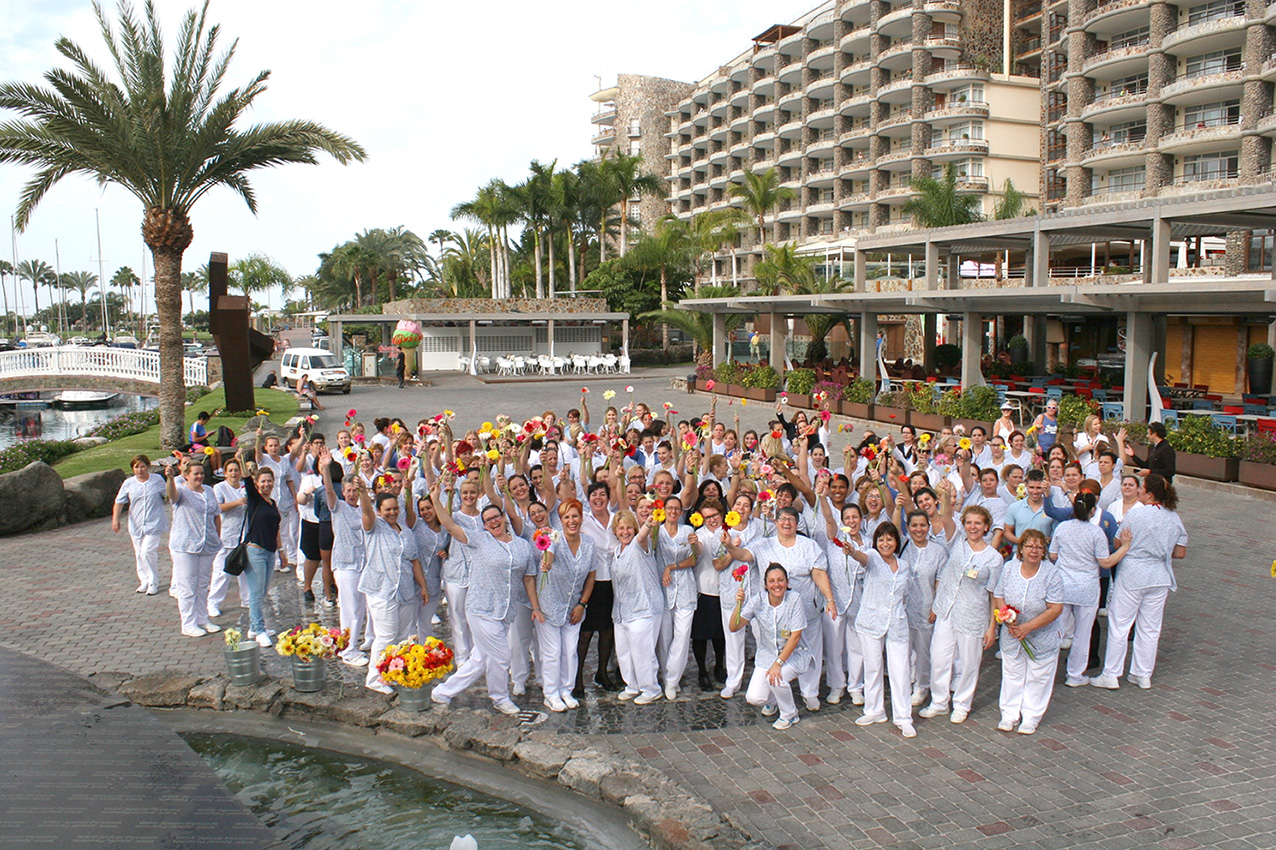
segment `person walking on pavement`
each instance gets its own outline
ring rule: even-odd
[[[396,361],[396,374],[398,381],[398,388],[404,388],[406,369],[406,358],[404,350],[401,347],[398,351]]]

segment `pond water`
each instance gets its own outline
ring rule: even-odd
[[[49,405],[56,393],[44,393],[42,406],[34,408],[25,402],[19,407],[9,404],[0,405],[0,449],[7,448],[24,439],[64,440],[81,436],[95,426],[132,411],[152,408],[157,405],[157,398],[121,393],[107,406],[84,409],[60,409]]]
[[[428,778],[418,772],[395,765],[281,742],[226,735],[189,734],[183,737],[242,802],[275,834],[280,846],[301,850],[349,850],[448,850],[454,837],[473,834],[480,850],[582,850],[585,846],[576,836],[525,808],[464,788]]]

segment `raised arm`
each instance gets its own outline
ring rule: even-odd
[[[436,481],[430,492],[432,501],[435,506],[436,514],[443,528],[458,542],[464,545],[469,542],[465,531],[454,519],[450,508],[444,506],[440,497],[440,484]]]
[[[326,448],[321,451],[319,459],[319,468],[326,495],[326,502],[330,511],[336,507],[338,497],[332,477],[331,470],[333,460],[330,451]]]
[[[360,476],[356,476],[355,480],[359,498],[362,515],[362,525],[365,532],[371,532],[375,527],[376,517],[372,501],[367,487]]]
[[[171,504],[176,505],[180,503],[180,492],[176,485],[176,480],[175,473],[178,463],[174,463],[165,466],[166,488],[167,498]]]

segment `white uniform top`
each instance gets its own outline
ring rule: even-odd
[[[246,517],[247,508],[245,504],[240,506],[221,512],[221,543],[223,548],[231,549],[238,545]],[[241,481],[240,487],[234,488],[227,481],[222,481],[213,486],[213,490],[218,499],[219,505],[246,498],[245,484]]]
[[[1177,584],[1172,565],[1172,551],[1176,545],[1186,546],[1188,541],[1187,533],[1178,514],[1159,505],[1141,505],[1137,510],[1133,509],[1127,512],[1120,528],[1130,530],[1132,535],[1131,543],[1116,573],[1116,582],[1125,589],[1135,590],[1159,587],[1167,587],[1176,591]]]
[[[785,547],[777,537],[760,539],[751,543],[749,548],[760,571],[764,572],[771,562],[780,563],[787,570],[791,589],[805,602],[808,624],[818,619],[825,603],[811,577],[814,570],[827,571],[827,557],[820,545],[810,538],[797,536],[792,546]]]
[[[333,570],[343,570],[358,571],[363,569],[365,556],[364,539],[362,524],[362,512],[360,507],[352,506],[343,500],[338,500],[332,511],[333,544],[331,558],[331,566]]]
[[[304,504],[298,502],[298,509],[302,520],[317,524],[319,521],[316,509],[317,499],[326,499],[326,490],[321,476],[312,472],[302,476],[297,494],[308,493],[312,494],[310,500]]]
[[[666,526],[662,523],[657,530],[656,550],[657,554],[657,565],[662,574],[665,567],[685,560],[693,553],[688,539],[692,531],[691,527],[681,524],[676,527],[676,533],[671,536],[668,532]],[[666,608],[672,610],[694,610],[697,605],[698,590],[694,565],[692,567],[671,570],[671,584],[664,588]]]
[[[173,505],[173,523],[169,538],[169,551],[205,555],[215,554],[221,547],[221,538],[217,530],[216,522],[221,513],[219,501],[211,486],[204,485],[198,493],[190,489],[183,482],[178,482],[175,489],[176,495]]]
[[[1006,563],[993,594],[1018,611],[1018,622],[1025,623],[1044,612],[1049,604],[1063,602],[1063,583],[1054,564],[1043,560],[1034,578],[1023,578],[1022,564],[1018,559]],[[1059,620],[1052,622],[1029,633],[1025,639],[1037,659],[1044,659],[1058,652],[1061,638]],[[1013,637],[1007,628],[1001,628],[1000,647],[1004,657],[1015,657],[1023,650],[1019,640]]]
[[[909,560],[902,557],[896,557],[897,567],[893,572],[883,557],[874,548],[867,551],[868,563],[861,568],[864,574],[863,592],[860,607],[855,622],[855,631],[871,638],[885,638],[896,641],[907,641],[909,636],[909,626],[906,608],[906,597],[911,580],[912,572]]]
[[[615,546],[617,542],[610,530],[611,510],[606,527],[596,519],[588,505],[584,506],[582,521],[581,533],[589,538],[594,546],[595,566],[594,564],[595,581],[612,581],[611,563]]]
[[[1100,571],[1099,559],[1108,557],[1109,552],[1108,539],[1104,532],[1092,522],[1074,519],[1057,524],[1050,541],[1050,553],[1057,556],[1056,566],[1062,585],[1062,596],[1058,601],[1068,604],[1086,606],[1098,606],[1100,589],[1099,581]]]
[[[288,488],[285,482],[290,480],[296,483],[297,475],[289,457],[284,455],[277,461],[273,459],[267,454],[263,453],[259,467],[268,468],[274,473],[274,487],[272,491],[272,498],[281,514],[295,510],[296,505],[292,489]]]
[[[805,611],[805,601],[790,589],[778,606],[772,606],[767,595],[755,597],[747,601],[740,612],[741,619],[750,620],[757,628],[758,639],[755,656],[755,669],[766,669],[772,666],[795,630],[802,633],[797,646],[786,663],[800,673],[808,669],[813,659],[808,640],[809,631]]]
[[[640,547],[635,539],[626,545],[617,543],[611,566],[614,596],[612,615],[617,622],[629,622],[646,617],[659,617],[666,606],[656,563],[652,555]]]
[[[166,483],[162,477],[153,474],[144,482],[133,476],[126,479],[118,491],[115,504],[129,504],[128,517],[128,529],[131,536],[136,537],[147,535],[161,534],[169,529],[169,519],[164,507],[166,492]]]
[[[694,530],[700,543],[700,554],[696,564],[693,568],[698,592],[701,595],[717,597],[719,592],[719,580],[713,564],[714,559],[723,555],[725,550],[720,538],[721,527],[718,531],[712,531],[706,525]]]

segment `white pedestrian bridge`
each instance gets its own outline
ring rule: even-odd
[[[57,389],[107,390],[148,395],[157,395],[160,382],[160,356],[156,351],[105,346],[56,346],[0,352],[0,392]],[[205,358],[185,357],[184,362],[184,382],[187,387],[206,386],[208,382],[208,366]]]

